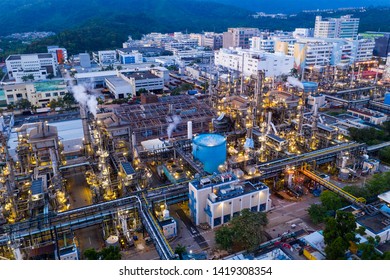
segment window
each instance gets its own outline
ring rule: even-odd
[[[259,211],[265,211],[266,209],[266,203],[262,203],[264,204],[260,204],[260,208]]]
[[[217,218],[215,218],[214,221],[214,226],[217,226],[221,224],[221,217]]]
[[[50,97],[51,95],[51,93],[46,93],[45,95],[46,97]]]
[[[258,207],[257,206],[253,206],[252,208],[251,206],[251,212],[257,212],[258,211]]]
[[[238,211],[233,213],[233,218],[239,216],[240,214],[240,212]]]
[[[228,215],[224,215],[223,220],[224,223],[226,223],[230,221],[231,220],[231,216],[229,213]]]
[[[54,96],[58,96],[58,92],[54,92],[53,95]]]

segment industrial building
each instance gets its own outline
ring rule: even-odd
[[[16,83],[20,83],[24,82],[24,77],[32,75],[34,80],[45,80],[50,73],[54,76],[57,76],[56,59],[51,53],[41,53],[39,54],[24,54],[12,55],[8,56],[6,60],[6,64],[8,76],[10,80],[14,80]]]
[[[61,48],[58,46],[49,46],[47,47],[48,53],[49,53],[53,55],[54,58],[55,56],[56,62],[58,65],[64,64],[64,62],[68,60],[67,50],[65,48]]]
[[[3,88],[7,104],[11,105],[15,105],[19,100],[26,99],[31,102],[32,105],[39,107],[47,107],[51,100],[56,100],[65,96],[68,91],[67,86],[63,80],[47,80],[45,81],[35,82],[14,84],[6,85],[5,84]]]
[[[94,52],[93,55],[94,60],[100,65],[102,66],[111,65],[118,63],[117,56],[117,52],[114,50],[104,50],[106,51],[102,51]]]
[[[234,217],[240,214],[241,209],[249,209],[252,211],[268,211],[271,205],[269,197],[269,188],[262,183],[253,183],[246,181],[239,181],[233,174],[227,173],[223,173],[218,175],[215,175],[192,181],[189,184],[189,205],[191,217],[196,225],[207,223],[213,228],[229,222]]]

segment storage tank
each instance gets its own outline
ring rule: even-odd
[[[195,159],[197,159],[203,163],[204,169],[207,173],[211,174],[218,171],[218,167],[226,161],[226,140],[223,136],[216,134],[202,134],[193,138],[193,155]]]
[[[385,92],[384,104],[389,105],[390,105],[390,92],[386,93]]]
[[[116,247],[119,246],[119,240],[118,236],[112,235],[110,236],[106,239],[106,245],[108,246],[112,246]]]

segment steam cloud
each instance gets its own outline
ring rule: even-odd
[[[176,128],[179,123],[180,123],[181,119],[179,116],[175,115],[172,118],[173,122],[169,124],[167,129],[168,139],[171,139],[172,133]]]
[[[288,79],[287,80],[290,85],[300,88],[300,89],[304,89],[304,87],[302,83],[296,78],[292,77],[288,77]]]
[[[85,87],[81,85],[77,85],[72,87],[72,89],[73,95],[76,101],[81,105],[88,107],[89,111],[96,117],[97,111],[97,107],[98,103],[96,97],[92,95],[87,94],[87,91]]]

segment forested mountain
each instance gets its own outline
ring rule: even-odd
[[[320,0],[296,0],[298,1],[284,0],[273,1],[265,0],[239,0],[241,1],[233,0],[206,0],[209,1],[216,2],[239,7],[247,9],[253,11],[260,11],[270,13],[294,13],[299,12],[303,10],[326,9],[333,9],[347,7],[358,7],[381,6],[390,6],[389,0]]]
[[[249,4],[266,3],[268,8],[277,7],[283,2],[289,7],[294,7],[310,1],[305,0],[293,1],[281,0],[277,2],[258,0],[126,0],[0,0],[0,36],[6,35],[17,32],[42,31],[53,31],[57,33],[55,36],[34,42],[25,48],[25,52],[45,51],[47,45],[58,44],[68,49],[71,55],[79,52],[120,47],[130,34],[134,38],[140,38],[142,34],[153,32],[171,32],[175,31],[192,32],[212,31],[221,32],[230,27],[244,26],[272,30],[282,30],[290,31],[297,27],[314,27],[314,21],[316,13],[299,13],[295,16],[284,19],[263,18],[255,19],[251,16],[254,12],[247,9]],[[390,10],[372,8],[364,12],[353,13],[354,16],[361,18],[359,31],[373,30],[390,31]],[[346,13],[340,12],[323,15],[326,16],[338,16]],[[376,2],[380,3],[382,0],[366,0],[367,3]],[[325,3],[325,0],[318,0],[313,2]],[[233,4],[242,6],[243,8],[232,6]],[[334,2],[349,2],[343,0]],[[361,2],[357,0],[354,5]]]

